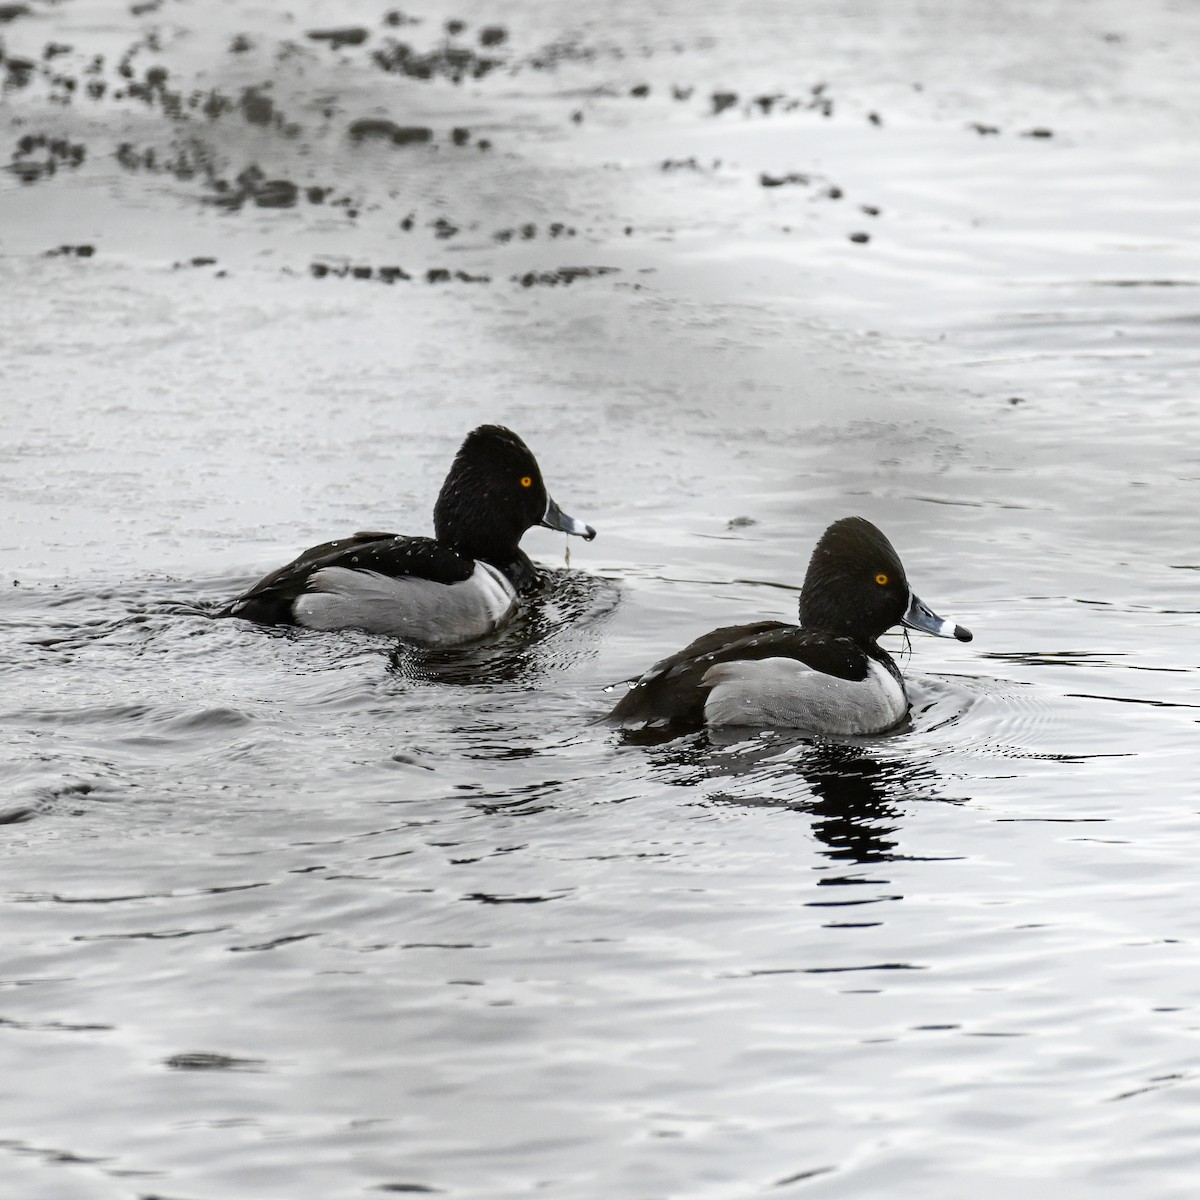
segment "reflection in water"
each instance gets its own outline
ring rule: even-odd
[[[784,808],[813,816],[812,829],[829,859],[866,865],[913,857],[896,853],[897,834],[907,802],[915,800],[951,800],[941,792],[941,777],[930,763],[883,756],[880,749],[889,743],[837,742],[776,734],[720,746],[719,736],[710,731],[662,747],[655,756],[656,774],[679,786],[692,786],[717,778],[726,785],[705,795],[705,803],[754,807]]]
[[[584,642],[569,643],[566,635],[602,619],[616,607],[620,595],[615,583],[576,570],[545,571],[543,586],[500,631],[475,643],[450,649],[417,646],[401,642],[389,653],[389,671],[402,680],[471,686],[530,681],[552,670],[560,670],[583,654]]]
[[[910,793],[922,785],[926,787],[935,774],[929,767],[898,772],[894,764],[886,764],[848,747],[825,746],[811,759],[799,765],[799,770],[813,791],[814,834],[826,846],[829,857],[860,863],[886,861],[892,859],[896,843],[890,836],[898,827],[900,814],[896,796],[901,789]]]

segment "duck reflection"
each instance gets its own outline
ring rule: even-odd
[[[658,774],[683,787],[725,779],[730,785],[705,793],[704,804],[784,808],[811,816],[813,832],[828,858],[846,863],[869,864],[912,858],[897,851],[897,835],[907,805],[914,801],[947,800],[939,774],[930,763],[887,753],[893,738],[868,742],[811,740],[792,734],[777,734],[722,745],[711,731],[659,746],[654,753]]]
[[[798,773],[811,789],[812,798],[804,807],[814,816],[813,833],[823,843],[830,858],[858,863],[888,862],[896,856],[894,834],[899,826],[903,799],[911,798],[913,791],[922,785],[927,789],[935,774],[931,769],[882,761],[864,752],[861,748],[838,745],[812,746],[814,752],[795,764]]]
[[[464,647],[444,649],[399,642],[388,654],[388,671],[396,677],[408,682],[433,682],[457,686],[506,683],[537,678],[544,671],[538,647],[550,634],[547,624],[535,607],[530,606],[515,617],[502,631]]]
[[[612,582],[575,570],[544,571],[542,584],[512,620],[494,634],[464,646],[445,648],[428,647],[400,642],[388,654],[388,670],[394,677],[409,682],[432,682],[455,686],[469,686],[532,682],[551,671],[560,670],[590,651],[594,639],[582,632],[616,607],[620,595]]]

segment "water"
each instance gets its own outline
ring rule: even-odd
[[[759,5],[694,13],[685,6],[422,8],[418,26],[383,26],[381,7],[341,6],[369,39],[336,49],[303,35],[331,25],[320,7],[75,3],[33,8],[0,27],[5,55],[51,65],[7,75],[0,116],[16,164],[54,157],[27,134],[87,147],[81,164],[11,170],[0,185],[0,293],[5,366],[0,454],[4,915],[0,946],[0,1191],[26,1200],[321,1198],[420,1193],[482,1198],[1009,1197],[1193,1196],[1197,1169],[1196,739],[1197,219],[1193,202],[1196,12],[1167,3],[1087,6]],[[780,733],[639,744],[597,724],[621,681],[718,623],[792,615],[809,550],[828,521],[857,511],[886,529],[924,600],[977,635],[970,647],[917,636],[901,661],[915,701],[910,725],[886,737],[828,745]],[[533,530],[525,546],[557,571],[549,595],[513,629],[460,655],[415,651],[372,636],[268,632],[206,614],[306,545],[361,527],[424,532],[444,470],[465,431],[483,420],[509,423],[529,441],[560,504],[601,532],[589,545]],[[414,79],[370,65],[389,35],[435,53],[453,16],[470,22],[453,43],[502,60],[478,80]],[[88,97],[132,48],[133,80],[159,64],[183,100]],[[382,117],[433,131],[422,145],[348,139],[351,121]],[[212,118],[185,108],[192,92],[232,105]],[[563,281],[562,267],[615,268]]]

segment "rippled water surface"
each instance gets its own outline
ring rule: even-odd
[[[1194,1197],[1200,1168],[1197,726],[1200,238],[1194,155],[1199,17],[1192,5],[824,3],[439,6],[295,5],[30,0],[0,7],[0,412],[0,819],[0,1193],[25,1200],[329,1200],[376,1195],[737,1200],[746,1197]],[[809,551],[826,523],[851,512],[885,528],[925,601],[976,632],[973,644],[890,636],[915,702],[910,722],[891,735],[836,744],[771,733],[638,743],[597,723],[629,677],[716,624],[793,615]],[[210,618],[220,604],[307,545],[362,527],[428,532],[433,499],[462,434],[483,420],[509,423],[529,441],[561,506],[600,530],[590,545],[533,530],[524,544],[552,573],[544,594],[504,634],[455,654]]]

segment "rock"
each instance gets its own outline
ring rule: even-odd
[[[349,136],[356,143],[371,139],[382,139],[391,141],[394,145],[403,145],[428,142],[432,139],[432,130],[422,126],[401,126],[390,120],[382,118],[363,118],[352,122],[348,129]]]
[[[526,288],[538,285],[547,286],[569,285],[576,279],[598,277],[618,272],[619,268],[609,267],[575,267],[567,266],[551,271],[531,271],[519,276],[514,277],[514,281]]]
[[[370,35],[369,30],[359,25],[321,30],[313,30],[307,31],[306,35],[310,40],[327,42],[331,49],[335,50],[345,46],[357,46],[366,42]]]
[[[759,180],[760,186],[767,188],[773,188],[788,185],[807,185],[810,181],[809,176],[798,172],[790,172],[784,175],[774,176],[765,173],[760,173]]]
[[[256,205],[263,208],[279,208],[292,207],[296,204],[300,191],[295,183],[283,179],[261,181],[253,191],[253,198]]]
[[[255,88],[249,87],[244,90],[239,102],[240,107],[246,120],[252,124],[264,126],[270,123],[275,113],[273,101]]]

